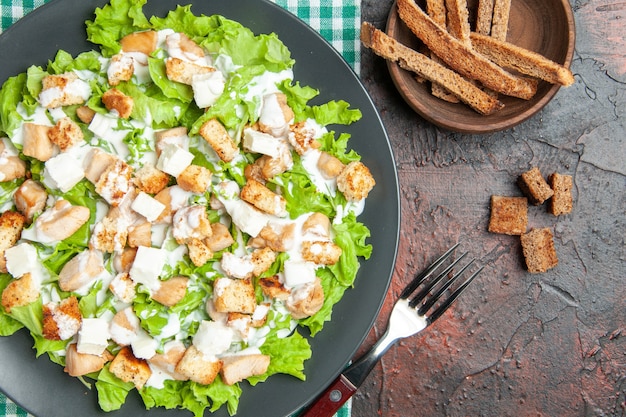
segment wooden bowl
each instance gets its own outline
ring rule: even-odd
[[[414,73],[402,69],[395,63],[389,61],[388,66],[392,78],[398,90],[408,104],[422,117],[436,125],[450,130],[466,133],[488,133],[508,129],[526,120],[538,112],[555,96],[560,87],[540,80],[536,95],[528,101],[499,94],[499,100],[505,104],[504,108],[488,116],[479,114],[463,103],[450,103],[435,97],[430,92],[430,83],[417,81]],[[507,41],[511,43],[536,52],[568,68],[572,60],[575,43],[575,27],[572,9],[568,0],[512,0]],[[386,33],[401,43],[418,51],[424,51],[424,45],[408,28],[399,17],[395,3],[388,17]],[[470,23],[473,27],[478,0],[468,0],[468,8],[470,12]],[[425,0],[416,0],[417,4],[425,10]]]

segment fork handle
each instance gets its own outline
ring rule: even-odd
[[[341,374],[334,381],[312,404],[312,405],[299,415],[299,417],[332,417],[350,397],[356,392],[358,387],[351,383],[349,379],[345,375]]]

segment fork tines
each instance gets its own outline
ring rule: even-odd
[[[412,293],[422,286],[419,290],[409,301],[409,305],[412,309],[417,307],[417,314],[421,316],[426,316],[426,320],[430,324],[443,314],[482,270],[482,266],[478,269],[468,278],[453,291],[429,314],[427,314],[430,309],[437,304],[444,294],[464,273],[474,263],[475,259],[472,259],[457,271],[452,277],[445,281],[443,281],[445,277],[449,275],[454,268],[468,253],[466,252],[461,255],[444,268],[438,275],[431,279],[431,278],[450,257],[459,244],[457,243],[436,260],[427,268],[415,277],[400,294],[400,298],[404,299],[408,299]]]

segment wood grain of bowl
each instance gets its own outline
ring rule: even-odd
[[[388,62],[388,67],[395,86],[408,104],[425,119],[436,125],[449,130],[466,133],[481,134],[504,130],[515,126],[536,114],[555,96],[560,87],[540,80],[537,92],[533,98],[525,100],[499,94],[499,99],[505,104],[504,108],[490,115],[481,115],[462,103],[450,103],[433,96],[430,92],[430,82],[417,82],[414,74],[399,67],[396,63]],[[575,27],[573,13],[568,0],[512,0],[507,41],[511,43],[538,53],[568,68],[570,67],[575,47]],[[400,18],[394,2],[387,21],[386,33],[403,44],[424,53],[424,45],[408,28]],[[478,0],[468,0],[468,8],[470,12],[470,22],[473,31]],[[425,10],[425,0],[416,0],[417,4]]]

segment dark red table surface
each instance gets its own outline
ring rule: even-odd
[[[424,333],[400,342],[386,354],[354,398],[353,416],[626,416],[626,45],[626,3],[606,0],[572,1],[577,31],[576,50],[572,67],[577,83],[561,91],[537,116],[510,130],[486,135],[468,135],[442,130],[426,122],[410,109],[395,89],[384,61],[363,49],[361,77],[383,119],[393,147],[400,181],[402,220],[398,259],[395,274],[380,317],[364,343],[370,346],[384,331],[393,302],[408,279],[457,240],[485,265],[485,270],[449,312]],[[547,175],[554,171],[574,176],[574,208],[572,214],[556,217],[547,213],[544,206],[529,208],[529,227],[551,227],[560,265],[541,275],[526,272],[518,237],[488,233],[490,195],[522,195],[515,182],[518,175],[536,165]],[[384,30],[392,0],[363,0],[361,18]]]

